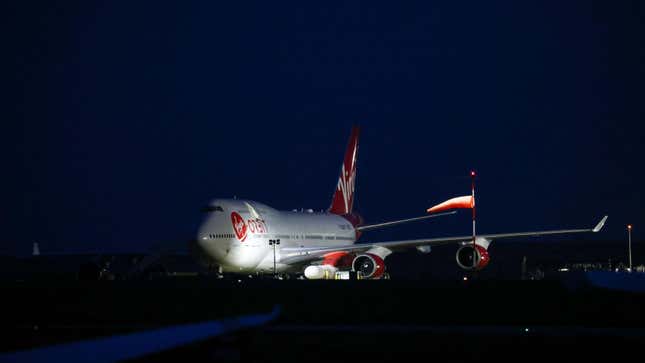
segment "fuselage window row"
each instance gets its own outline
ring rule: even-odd
[[[270,238],[289,239],[295,239],[293,240],[302,239],[306,239],[310,240],[315,239],[323,240],[321,239],[330,240],[349,240],[353,241],[354,239],[350,237],[334,236],[310,235],[296,235],[292,236],[286,235],[277,235],[273,236],[268,234],[265,234],[260,237]],[[229,239],[235,236],[232,234],[210,234],[207,236],[211,239]]]
[[[233,234],[210,234],[207,236],[211,239],[220,239],[229,238],[233,238]]]

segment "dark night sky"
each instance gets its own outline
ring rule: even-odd
[[[640,2],[444,2],[392,3],[358,2],[325,4],[256,2],[81,2],[16,2],[3,11],[3,64],[7,103],[3,107],[2,253],[27,254],[36,240],[43,251],[110,250],[144,250],[159,242],[190,240],[202,218],[199,209],[213,197],[235,197],[259,200],[278,209],[328,208],[351,125],[358,122],[363,129],[359,153],[356,206],[369,223],[420,215],[432,204],[469,192],[469,169],[478,170],[478,224],[480,232],[507,232],[540,229],[592,226],[603,214],[611,215],[606,230],[596,239],[625,240],[625,223],[636,223],[635,239],[643,237],[645,193],[639,181],[643,179],[644,63],[644,11]],[[362,238],[380,240],[470,233],[468,211],[455,216],[366,235]]]

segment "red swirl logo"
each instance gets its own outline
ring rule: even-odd
[[[247,226],[243,218],[236,212],[232,212],[231,215],[231,219],[232,223],[236,236],[240,241],[244,241],[247,235]]]

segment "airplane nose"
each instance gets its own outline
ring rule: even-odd
[[[203,226],[199,228],[196,237],[196,242],[199,244],[203,244],[207,241],[208,241],[210,237],[208,231],[208,230],[204,224]]]
[[[204,220],[199,226],[197,230],[197,232],[195,236],[195,239],[198,244],[202,244],[207,241],[208,241],[210,237],[209,230],[213,230],[209,226],[210,221],[208,220]]]

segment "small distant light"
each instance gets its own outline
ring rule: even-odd
[[[472,171],[470,172],[471,176],[475,177],[473,176],[477,175],[475,173],[475,171]]]
[[[529,328],[525,328],[524,330],[525,332],[529,332]]]
[[[632,225],[630,223],[628,226],[627,224],[627,227],[630,231],[632,229]]]
[[[467,281],[468,279],[465,275],[463,278],[463,281]]]

